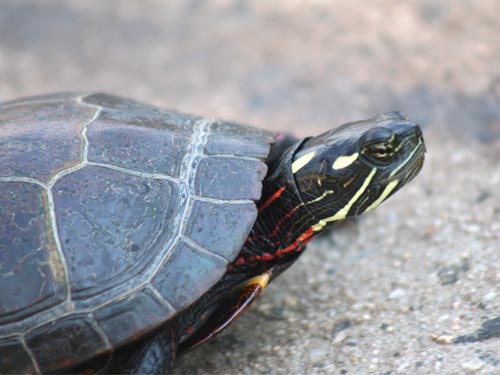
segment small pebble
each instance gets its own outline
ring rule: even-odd
[[[328,353],[328,350],[325,348],[316,348],[309,351],[309,358],[311,362],[317,362],[326,357],[327,357]]]
[[[431,339],[435,341],[440,344],[451,344],[455,338],[455,336],[449,335],[444,335],[438,336],[433,334],[432,336],[431,334]]]
[[[449,319],[450,317],[450,315],[449,314],[445,314],[438,317],[439,322],[440,321],[444,321]]]
[[[394,290],[389,294],[389,299],[400,299],[406,296],[406,292],[404,289],[398,288]]]
[[[442,285],[448,285],[456,283],[459,279],[460,274],[462,271],[461,267],[458,265],[451,265],[449,266],[445,266],[440,269],[437,274],[438,277]]]
[[[481,361],[476,361],[472,360],[474,361],[463,362],[461,365],[464,370],[469,371],[476,371],[482,368],[484,364],[485,363],[479,362]]]
[[[334,344],[338,344],[345,340],[347,338],[347,334],[346,333],[342,331],[343,332],[339,332],[335,337],[333,341]]]
[[[299,304],[299,300],[296,298],[292,296],[286,296],[283,300],[284,305],[288,307],[293,308],[297,307]]]
[[[485,302],[489,302],[495,300],[497,298],[497,294],[494,292],[490,292],[483,296],[482,300]]]

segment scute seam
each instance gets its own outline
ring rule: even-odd
[[[92,312],[87,313],[89,317],[89,321],[91,325],[104,342],[106,346],[107,349],[111,352],[106,364],[102,369],[98,370],[99,374],[100,370],[105,369],[111,363],[113,355],[114,349],[109,339],[106,334],[94,318]]]
[[[41,371],[37,362],[32,352],[28,346],[27,345],[25,339],[24,334],[20,336],[19,337],[20,341],[23,347],[27,353],[31,360],[36,372],[39,373],[41,373]]]
[[[94,108],[95,110],[94,114],[91,119],[83,123],[82,128],[80,133],[82,137],[83,141],[82,163],[88,162],[88,152],[89,142],[86,134],[87,132],[88,125],[94,121],[98,118],[103,109],[101,106],[93,105],[95,104],[90,104],[83,102],[83,98],[88,95],[82,95],[74,100],[80,105],[91,108]]]
[[[74,311],[74,306],[71,300],[71,294],[69,276],[68,266],[63,252],[58,229],[55,210],[55,206],[52,189],[58,179],[67,174],[71,173],[84,167],[87,160],[88,144],[88,140],[85,133],[86,133],[87,126],[97,118],[102,110],[102,107],[92,106],[88,106],[81,101],[82,95],[74,100],[80,105],[94,108],[95,110],[91,118],[82,123],[80,132],[83,144],[81,160],[80,164],[57,173],[48,182],[47,196],[50,214],[53,236],[65,274],[65,281],[67,288],[67,295],[66,299],[69,311]]]
[[[11,108],[21,106],[28,104],[43,104],[50,103],[63,102],[66,100],[61,97],[56,97],[49,99],[42,99],[34,100],[30,100],[31,96],[26,97],[10,101],[5,102],[0,104],[0,109]],[[78,98],[82,93],[68,93],[69,99],[73,100]]]
[[[196,195],[191,199],[194,201],[200,201],[209,203],[226,204],[233,204],[238,205],[243,204],[254,203],[254,201],[250,199],[225,199],[221,198],[205,197],[197,195]]]
[[[175,177],[169,176],[165,174],[155,173],[146,173],[127,168],[121,167],[113,164],[96,162],[90,162],[92,161],[86,163],[86,166],[95,166],[115,170],[127,174],[144,178],[151,179],[164,180],[168,180],[179,184],[179,179]]]
[[[249,156],[242,155],[224,154],[210,154],[205,156],[206,158],[210,158],[210,159],[214,158],[229,159],[238,159],[251,161],[253,162],[257,160],[263,161],[264,158]]]
[[[153,285],[149,284],[144,288],[150,290],[155,297],[160,303],[161,304],[169,309],[173,310],[171,311],[176,311],[176,310],[172,304],[161,295],[161,294]]]
[[[185,225],[189,218],[191,203],[192,198],[190,196],[194,195],[194,183],[197,166],[203,155],[203,150],[207,141],[212,121],[205,119],[200,119],[194,125],[193,133],[191,142],[187,146],[186,154],[183,159],[180,170],[179,196],[185,200],[182,205],[182,213],[176,217],[172,225],[173,228],[177,228],[177,232],[174,239],[169,245],[169,249],[174,249],[176,244],[179,240],[184,230]],[[150,285],[153,279],[161,268],[168,262],[174,251],[170,251],[158,265],[146,283]],[[165,300],[171,308],[173,304],[163,296],[162,301]]]
[[[87,163],[85,162],[86,154],[86,149],[88,149],[88,141],[85,134],[86,128],[89,124],[97,118],[102,110],[102,108],[94,105],[87,105],[81,102],[81,96],[71,99],[82,105],[96,109],[91,118],[82,123],[80,133],[82,137],[83,146],[82,159],[77,165],[60,171],[50,178],[46,184],[36,179],[25,177],[0,177],[0,181],[33,183],[43,187],[46,193],[46,196],[50,219],[53,238],[64,274],[63,276],[66,289],[65,307],[66,315],[71,315],[74,310],[74,306],[71,300],[71,293],[70,288],[68,266],[62,248],[60,241],[56,218],[55,207],[52,189],[56,182],[63,176],[76,171],[84,167]],[[23,333],[22,338],[23,344],[32,359],[35,359],[25,342]],[[41,323],[31,328],[35,329],[47,323],[44,319]],[[58,305],[39,313],[46,313],[51,310],[61,307]],[[34,362],[39,372],[38,364],[34,361]]]
[[[30,183],[38,185],[44,188],[44,189],[48,189],[48,185],[43,182],[39,180],[27,177],[18,177],[13,176],[9,177],[0,177],[0,182],[19,182]]]
[[[228,265],[229,261],[228,260],[220,255],[213,252],[203,247],[188,237],[187,237],[183,235],[181,237],[182,241],[186,243],[193,248],[198,251],[202,253],[210,255],[217,258],[221,260]]]

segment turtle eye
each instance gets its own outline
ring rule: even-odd
[[[374,144],[368,146],[363,150],[363,154],[370,159],[372,159],[372,161],[384,164],[390,162],[395,154],[394,149],[390,144],[386,142]]]
[[[375,164],[382,165],[389,164],[394,158],[396,154],[396,149],[395,145],[396,141],[396,137],[394,133],[387,129],[381,128],[371,129],[371,130],[364,134],[362,141],[361,152],[366,159]]]

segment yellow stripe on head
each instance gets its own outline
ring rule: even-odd
[[[387,185],[382,193],[370,206],[366,208],[364,212],[367,212],[373,209],[382,203],[388,196],[396,187],[398,185],[399,181],[397,179],[392,181]]]
[[[324,219],[318,220],[320,221],[316,224],[311,227],[314,231],[318,231],[325,227],[328,222],[332,222],[344,219],[353,205],[360,197],[364,193],[371,181],[377,170],[376,168],[373,168],[370,173],[366,178],[363,183],[356,193],[349,201],[345,206],[338,211],[332,216]]]
[[[421,139],[419,139],[418,143],[413,150],[403,162],[396,168],[390,173],[389,177],[392,177],[398,173],[400,169],[404,167],[410,160],[412,160],[416,152],[417,153],[420,149],[420,148],[423,143]]]
[[[293,162],[291,167],[292,169],[292,173],[294,174],[306,165],[312,160],[316,153],[317,152],[313,151],[303,155]]]
[[[333,169],[336,170],[345,168],[352,164],[352,163],[358,159],[359,155],[357,152],[351,155],[349,155],[339,156],[334,162],[332,166]]]

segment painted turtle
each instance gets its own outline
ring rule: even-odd
[[[251,127],[175,113],[114,96],[99,93],[90,95],[58,94],[21,99],[0,105],[0,373],[97,372],[164,373],[171,369],[176,353],[184,352],[211,338],[241,314],[271,281],[294,262],[311,239],[340,220],[371,210],[413,178],[422,167],[425,148],[420,128],[399,112],[391,112],[363,121],[346,124],[316,137],[294,140]]]

